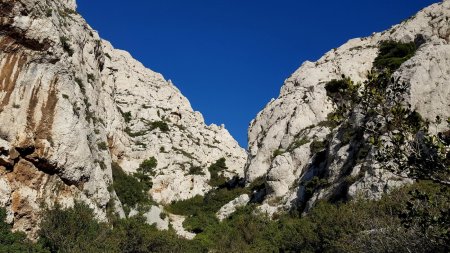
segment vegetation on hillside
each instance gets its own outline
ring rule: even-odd
[[[448,252],[450,248],[450,233],[448,224],[450,224],[450,188],[430,181],[420,181],[413,185],[397,190],[377,201],[363,200],[333,204],[323,201],[318,203],[307,216],[302,217],[294,211],[286,214],[280,214],[277,220],[271,220],[263,214],[254,215],[255,209],[253,205],[242,208],[221,223],[213,222],[191,241],[180,238],[172,231],[158,231],[154,226],[146,225],[143,219],[138,216],[133,218],[112,220],[112,223],[101,223],[94,219],[94,213],[85,205],[78,203],[72,208],[64,210],[58,207],[45,213],[38,243],[32,245],[23,234],[12,234],[5,223],[0,223],[0,246],[1,252],[185,252]],[[196,213],[204,202],[197,198],[196,207],[185,205],[180,211],[173,207],[172,211]],[[214,212],[217,208],[211,208],[206,214]],[[4,221],[4,211],[0,211],[1,217]]]
[[[449,131],[432,135],[428,134],[429,123],[400,99],[407,86],[391,78],[393,72],[415,52],[415,45],[393,42],[383,42],[373,70],[364,84],[356,84],[344,76],[339,80],[333,80],[326,84],[325,89],[337,108],[324,124],[342,136],[343,144],[352,144],[356,155],[352,164],[361,163],[370,155],[372,160],[379,162],[383,168],[399,175],[407,175],[417,182],[384,195],[380,200],[356,199],[352,201],[340,198],[319,201],[306,216],[301,208],[277,214],[273,220],[258,212],[254,199],[245,207],[240,209],[222,222],[217,221],[216,212],[225,204],[242,194],[251,194],[264,188],[264,178],[257,180],[251,185],[245,186],[240,178],[228,180],[221,174],[227,169],[225,158],[220,159],[209,167],[213,189],[203,197],[197,196],[191,199],[175,202],[166,207],[167,212],[187,216],[183,226],[197,235],[194,240],[188,241],[177,236],[171,227],[168,231],[159,231],[153,226],[145,224],[145,220],[139,215],[128,219],[112,218],[108,224],[97,221],[92,210],[84,204],[76,203],[73,208],[63,209],[58,206],[43,213],[39,241],[33,244],[25,238],[24,234],[10,232],[11,227],[5,223],[6,213],[0,208],[0,252],[255,252],[450,252],[450,135]],[[152,157],[143,162],[136,173],[129,175],[116,164],[112,165],[114,183],[112,187],[126,209],[151,204],[146,192],[151,186],[150,177],[157,165],[156,159]],[[305,183],[306,195],[311,196],[327,184],[327,177],[315,177]],[[328,141],[311,140],[311,152],[324,152],[328,147]],[[363,115],[361,125],[353,124],[350,120],[356,111]],[[307,144],[310,140],[300,138],[292,145]],[[194,168],[191,173],[200,173],[201,168]],[[158,125],[161,131],[167,130],[164,125]],[[342,175],[348,179],[347,170]]]

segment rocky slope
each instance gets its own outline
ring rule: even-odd
[[[376,108],[387,108],[397,105],[395,101],[401,101],[402,106],[420,114],[424,121],[428,123],[427,134],[435,136],[449,130],[446,120],[450,117],[450,0],[433,5],[421,11],[411,18],[382,33],[375,33],[369,37],[353,39],[342,46],[327,53],[316,62],[306,62],[290,77],[286,80],[277,99],[273,99],[257,116],[251,123],[249,130],[249,158],[245,173],[247,181],[252,182],[262,179],[266,184],[259,196],[263,210],[272,213],[295,206],[308,208],[319,199],[347,198],[362,195],[369,198],[377,198],[395,187],[411,181],[407,174],[395,173],[380,164],[375,155],[382,149],[370,142],[373,137],[367,128],[371,122],[381,129],[386,125],[382,120],[368,114],[362,107],[363,101],[349,103],[332,97],[325,87],[333,80],[348,80],[348,87],[359,87],[355,97],[360,97],[364,101],[365,87],[371,84],[370,72],[374,70],[374,61],[380,53],[380,47],[383,41],[408,42],[415,43],[417,50],[412,58],[402,64],[392,75],[394,81],[387,82],[386,90],[393,90],[398,82],[406,85],[394,98],[382,91],[380,104],[371,104]],[[367,145],[365,157],[361,161],[357,161],[363,145]],[[358,140],[349,133],[349,128],[361,132]],[[414,134],[410,134],[407,138],[414,138]],[[379,80],[381,75],[374,75]],[[344,111],[345,106],[351,106]],[[388,135],[393,132],[383,133]]]
[[[124,215],[121,205],[112,186],[111,163],[116,162],[127,172],[135,172],[143,160],[153,157],[158,161],[152,177],[153,186],[149,193],[156,202],[165,203],[204,194],[210,189],[208,166],[224,156],[228,169],[223,172],[226,177],[243,176],[243,170],[247,155],[223,126],[205,125],[202,115],[191,108],[189,102],[171,82],[165,80],[163,76],[146,68],[127,53],[113,48],[110,43],[100,39],[98,35],[76,11],[75,0],[50,1],[24,0],[1,0],[0,6],[0,130],[0,206],[7,208],[9,222],[14,224],[14,229],[25,231],[33,237],[37,227],[40,208],[58,203],[64,206],[70,206],[76,201],[83,201],[94,209],[99,219],[106,220],[106,208],[114,206],[113,210]],[[193,174],[191,168],[197,168]]]

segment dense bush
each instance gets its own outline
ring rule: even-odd
[[[0,252],[11,253],[19,253],[26,252],[35,253],[39,253],[50,252],[47,250],[42,248],[40,244],[34,244],[26,238],[25,234],[20,232],[11,232],[11,226],[5,222],[6,216],[6,212],[4,208],[0,208]]]
[[[74,208],[64,210],[59,206],[51,210],[46,211],[44,218],[41,224],[41,229],[39,233],[41,243],[52,252],[112,252],[114,248],[114,245],[103,243],[109,238],[109,225],[99,223],[94,219],[94,215],[91,209],[84,204],[76,203]]]
[[[310,144],[310,148],[311,154],[315,154],[322,151],[326,148],[326,141],[323,141],[315,140]]]
[[[130,253],[159,252],[200,252],[204,251],[201,247],[192,242],[187,241],[178,237],[173,231],[159,231],[153,226],[147,225],[143,219],[138,217],[127,219],[120,219],[115,221],[111,224],[100,223],[94,219],[93,211],[85,205],[77,203],[73,208],[65,210],[58,207],[53,210],[47,211],[44,218],[40,232],[40,243],[52,252],[75,252],[73,253],[84,252],[96,253],[104,252],[119,253],[126,252]]]
[[[64,210],[58,206],[43,213],[39,243],[32,245],[23,234],[10,232],[10,226],[3,222],[5,215],[4,210],[0,211],[0,252],[191,252],[450,252],[450,188],[430,181],[421,181],[410,186],[397,190],[377,201],[359,199],[348,203],[333,204],[320,200],[308,215],[302,216],[294,210],[288,214],[280,214],[276,220],[271,220],[261,213],[256,214],[253,204],[239,210],[220,224],[212,215],[227,199],[231,199],[240,193],[223,189],[213,194],[175,203],[167,208],[170,212],[196,217],[187,221],[187,227],[200,228],[199,233],[194,240],[188,241],[176,236],[173,230],[159,231],[153,226],[147,225],[141,217],[113,220],[111,224],[101,223],[95,220],[93,212],[85,204],[76,203],[73,208]]]
[[[60,36],[60,41],[63,48],[65,52],[67,52],[69,56],[72,56],[74,53],[74,51],[70,45],[69,40],[67,37],[63,36],[61,38]]]
[[[380,48],[379,54],[376,58],[374,62],[374,67],[379,70],[389,69],[392,72],[399,68],[401,64],[411,58],[414,54],[416,50],[416,46],[413,42],[409,43],[404,43],[392,41],[385,41],[381,43]]]
[[[204,171],[202,170],[204,169],[198,166],[193,166],[191,167],[190,167],[189,171],[189,175],[205,175]]]
[[[135,177],[131,175],[126,174],[118,164],[114,163],[112,165],[113,182],[112,186],[116,193],[119,199],[124,206],[128,208],[134,208],[137,204],[141,203],[145,203],[148,199],[147,192],[148,188],[146,184],[140,181]]]
[[[169,131],[169,127],[167,123],[163,121],[155,121],[150,123],[150,131],[152,131],[157,128],[161,129],[159,130],[163,132],[167,132]]]
[[[132,116],[131,112],[121,112],[121,113],[123,117],[125,122],[128,123],[132,120]]]
[[[158,163],[157,164],[157,159],[153,156],[148,159],[144,160],[140,165],[138,169],[138,171],[143,173],[146,174],[152,174],[155,172],[152,170],[156,168]]]
[[[356,202],[332,204],[325,201],[319,202],[307,216],[301,218],[294,212],[287,215],[281,215],[278,220],[271,221],[262,214],[255,216],[253,207],[249,206],[239,211],[221,223],[210,227],[195,238],[212,251],[224,252],[356,252],[448,252],[448,245],[450,241],[448,235],[450,222],[448,216],[450,192],[447,187],[443,195],[440,185],[429,182],[422,182],[411,186],[398,190],[378,201],[360,200]],[[429,209],[425,212],[416,212],[417,217],[406,212],[411,201],[418,207],[425,206]],[[429,220],[435,212],[441,213],[440,218],[431,225],[419,227],[423,220]],[[413,193],[420,191],[434,202],[427,202],[425,198],[416,198]]]
[[[218,221],[215,214],[219,211],[221,207],[242,194],[249,193],[249,189],[237,186],[238,187],[231,188],[223,187],[212,190],[203,197],[198,195],[191,199],[174,202],[165,208],[171,213],[188,216],[183,225],[188,230],[197,233],[201,233],[209,228],[217,225]]]
[[[107,150],[108,148],[108,146],[106,142],[100,142],[98,143],[97,144],[97,145],[100,151],[101,150]]]
[[[209,183],[210,185],[215,187],[224,185],[225,184],[227,180],[222,174],[223,171],[227,169],[226,163],[226,159],[225,158],[221,158],[218,160],[208,168],[209,171],[211,175],[211,178]]]

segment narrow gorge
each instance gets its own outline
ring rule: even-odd
[[[315,62],[307,61],[285,81],[277,98],[271,100],[250,124],[248,132],[248,151],[241,147],[223,125],[207,125],[201,113],[193,110],[188,100],[171,81],[145,67],[128,53],[117,49],[98,35],[77,12],[75,0],[0,0],[0,206],[4,211],[0,216],[9,230],[25,233],[31,245],[40,245],[42,252],[376,252],[411,252],[412,248],[422,245],[420,252],[446,252],[450,241],[450,57],[450,0],[434,4],[388,30],[363,38],[352,39],[327,53]],[[92,248],[81,246],[80,242],[58,241],[54,221],[77,214],[83,215],[95,231],[110,231],[82,240],[93,240]],[[149,237],[161,240],[141,248],[126,244],[134,240],[143,244]],[[127,232],[148,228],[154,229],[134,237]],[[330,231],[319,230],[325,224],[330,224]],[[379,223],[367,224],[372,219]],[[114,229],[125,234],[114,234]]]

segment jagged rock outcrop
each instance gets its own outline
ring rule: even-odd
[[[75,0],[48,1],[26,0],[0,0],[0,206],[7,208],[9,222],[14,223],[14,229],[26,231],[31,237],[35,237],[41,206],[52,206],[57,203],[68,207],[76,201],[83,201],[94,209],[99,219],[106,220],[106,206],[114,206],[117,212],[123,214],[116,194],[110,186],[112,182],[111,162],[118,162],[126,172],[134,172],[143,160],[153,156],[157,159],[157,166],[152,177],[153,186],[149,194],[160,204],[204,194],[211,188],[208,183],[210,176],[207,167],[224,156],[229,170],[224,172],[226,177],[243,176],[246,153],[230,135],[223,126],[205,125],[202,115],[192,109],[188,101],[172,83],[159,74],[147,69],[125,52],[115,49],[95,32],[76,11]],[[189,174],[190,167],[201,167],[204,173]]]
[[[352,39],[342,46],[327,53],[316,62],[306,62],[290,77],[285,81],[278,98],[270,101],[251,123],[249,129],[249,159],[246,168],[246,179],[251,182],[261,177],[266,179],[266,196],[261,208],[270,213],[294,206],[302,206],[308,209],[317,199],[330,199],[339,194],[349,197],[360,195],[370,198],[379,198],[381,194],[412,180],[379,167],[373,155],[369,155],[363,162],[356,162],[361,141],[344,142],[346,127],[342,124],[336,128],[327,126],[328,121],[338,107],[328,95],[324,85],[334,79],[350,78],[355,84],[367,81],[369,72],[372,70],[374,61],[379,54],[380,45],[383,41],[414,42],[418,48],[414,56],[403,64],[392,76],[397,82],[406,84],[406,89],[397,99],[404,99],[404,105],[410,105],[411,110],[418,112],[430,125],[429,130],[430,134],[435,134],[448,130],[447,120],[450,116],[450,53],[450,1],[432,5],[411,18],[382,33],[374,33],[371,37]],[[346,119],[346,123],[357,126],[366,115],[358,115],[358,108],[353,108],[352,118]],[[329,144],[325,147],[321,147],[325,140]]]

